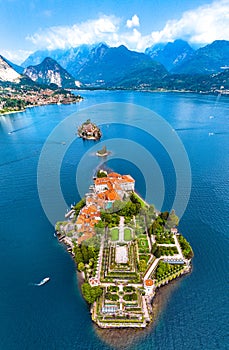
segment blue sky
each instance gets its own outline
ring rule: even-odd
[[[46,48],[51,49],[77,46],[83,43],[91,44],[97,42],[103,41],[112,46],[123,44],[132,50],[143,51],[147,47],[159,42],[166,42],[181,38],[187,40],[193,45],[202,46],[217,39],[229,40],[229,0],[219,0],[215,1],[207,0],[118,0],[90,0],[86,1],[76,0],[0,0],[0,54],[20,64],[32,51]]]

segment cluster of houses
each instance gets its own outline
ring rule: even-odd
[[[78,135],[84,139],[88,139],[99,140],[102,135],[101,131],[98,126],[97,126],[88,119],[86,122],[81,125],[78,129]]]
[[[82,99],[80,96],[76,96],[70,93],[57,93],[56,91],[49,89],[40,89],[39,91],[34,89],[22,86],[20,91],[12,87],[7,87],[0,89],[0,96],[2,100],[0,102],[0,110],[4,109],[6,103],[6,99],[13,99],[20,100],[24,101],[26,105],[37,106],[49,104],[66,104],[78,102]]]
[[[122,200],[130,192],[134,191],[135,185],[135,180],[129,175],[121,175],[117,173],[113,172],[104,177],[100,178],[94,178],[94,185],[91,192],[86,194],[86,204],[81,210],[76,220],[77,232],[82,234],[78,239],[78,244],[85,240],[89,239],[95,235],[95,231],[94,226],[101,220],[100,213],[101,209],[108,209],[112,207],[113,203],[117,200]]]

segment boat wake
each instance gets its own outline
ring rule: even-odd
[[[43,279],[38,283],[34,283],[33,285],[36,286],[42,286],[47,283],[50,279],[50,277],[47,277]]]

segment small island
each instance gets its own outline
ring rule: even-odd
[[[90,119],[88,119],[88,120],[78,127],[78,133],[79,137],[80,137],[87,140],[98,140],[100,139],[102,135],[101,131],[99,127],[93,123],[92,123]]]
[[[98,176],[94,178],[94,183],[90,188],[90,192],[65,215],[66,221],[56,223],[56,231],[59,241],[66,244],[76,263],[78,271],[82,273],[84,281],[81,286],[81,290],[85,299],[91,307],[91,318],[100,328],[144,328],[153,321],[152,310],[152,304],[156,293],[159,288],[180,276],[191,272],[191,261],[193,254],[191,246],[177,229],[179,220],[174,210],[170,212],[158,212],[155,208],[144,201],[135,191],[135,180],[129,175],[123,175],[113,172],[108,174],[104,171],[100,171]]]
[[[104,145],[102,149],[97,151],[96,154],[98,157],[104,157],[108,156],[111,152],[107,150],[106,146]]]

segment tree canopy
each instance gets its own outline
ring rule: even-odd
[[[97,286],[93,287],[91,287],[89,283],[86,282],[82,284],[81,288],[83,296],[85,299],[89,304],[93,304],[96,300],[97,299],[101,296],[103,291],[101,287]]]

